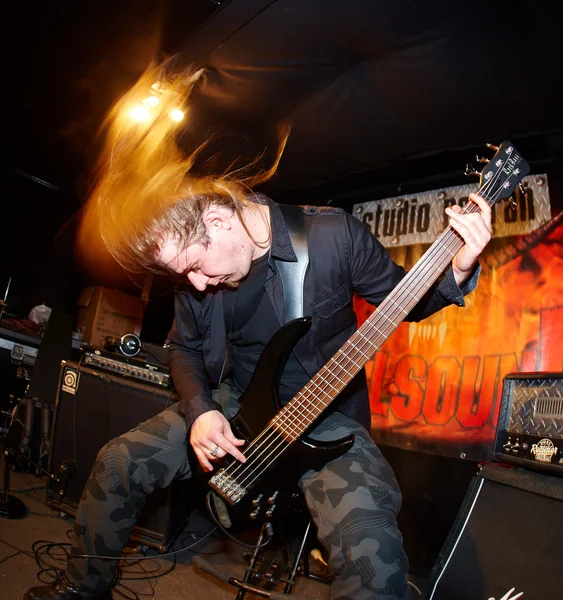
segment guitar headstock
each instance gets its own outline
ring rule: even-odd
[[[490,159],[478,159],[480,163],[485,161],[486,165],[480,173],[474,169],[470,170],[466,169],[466,175],[480,175],[479,194],[488,201],[491,205],[500,199],[509,197],[522,180],[529,172],[530,168],[528,164],[522,157],[511,142],[505,140],[498,147],[487,143],[489,149],[495,150],[494,156]]]

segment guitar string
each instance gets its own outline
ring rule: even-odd
[[[345,368],[341,363],[340,368],[344,370],[348,379],[348,381],[344,381],[344,382],[338,378],[337,377],[339,384],[343,384],[341,389],[339,389],[335,387],[329,382],[325,380],[321,376],[321,379],[331,387],[336,390],[337,390],[337,394],[340,392],[343,387],[345,387],[353,375],[350,375]],[[353,362],[353,363],[356,368],[356,372],[362,367],[360,366],[359,368],[355,361],[350,358],[342,349],[338,354],[339,354],[344,357],[345,360],[348,360],[348,363]],[[349,346],[351,345],[355,352],[359,351],[364,357],[366,356],[355,344],[351,343],[352,339],[355,336],[351,336],[353,337],[345,344],[345,346]],[[464,212],[467,213],[472,212],[476,212],[479,208],[472,204],[466,206]],[[439,246],[441,247],[437,247],[434,249],[440,251],[444,249],[444,248],[448,250],[447,245],[448,243],[449,245],[450,240],[445,240],[446,243],[444,244],[444,240],[439,240],[442,242]],[[263,434],[267,435],[268,434],[276,436],[276,434],[278,434],[278,438],[280,437],[279,433],[280,434],[279,430],[271,430],[265,429],[267,430],[264,430]],[[374,348],[373,349],[374,344],[373,342],[364,336],[362,336],[367,342],[369,347],[370,345],[369,351],[372,352]],[[283,421],[282,417],[281,417],[283,410],[277,415],[270,424],[272,425],[275,421]],[[451,240],[454,242],[454,246],[460,242],[459,236],[455,235],[454,237],[450,236]],[[319,415],[320,411],[317,415],[316,414],[312,420],[308,423],[307,423],[305,428],[303,427],[301,423],[298,425],[301,425],[301,429],[303,430],[310,425],[314,419]],[[305,388],[295,397],[297,398],[300,396],[305,396],[308,390]],[[322,389],[319,385],[315,384],[321,391],[321,393],[326,395],[328,395],[330,400],[330,395],[327,391]],[[299,402],[296,402],[293,406],[293,408],[297,410],[292,411],[295,412],[293,413],[299,412]],[[273,451],[274,451],[278,449],[281,444],[285,441],[287,442],[283,436],[282,434],[282,441],[279,445],[278,443],[278,448],[275,448],[274,450],[270,452],[271,455]],[[256,446],[257,446],[257,442],[259,442],[262,435],[255,439],[253,444],[250,444]],[[321,371],[326,370],[330,373],[330,369],[327,369],[328,364],[328,362],[322,370],[321,368]],[[302,433],[298,433],[296,436],[293,432],[292,435],[296,440],[297,438]],[[248,461],[247,464],[242,467],[247,469],[253,465],[248,465]],[[401,306],[397,307],[403,312],[407,313],[406,312]],[[418,275],[419,279],[423,275],[424,271],[423,271]],[[317,397],[318,401],[319,399],[323,405],[326,406],[324,402]],[[480,191],[484,193],[484,191],[486,186],[482,186],[484,187]],[[395,327],[396,325],[393,320],[392,318],[391,321],[392,322]],[[336,362],[338,365],[338,360],[334,360],[336,361],[328,361],[331,362]],[[432,266],[434,270],[436,270],[433,264],[428,266]],[[307,408],[307,412],[312,413],[312,411],[308,409]],[[284,415],[284,417],[287,421],[287,415]],[[441,252],[434,252],[434,254],[438,253],[439,254]],[[445,259],[446,255],[446,254],[442,252],[443,253]],[[314,383],[313,379],[310,383]],[[412,292],[411,294],[410,293],[411,297],[413,296]],[[246,486],[246,483],[241,484]],[[440,274],[442,272],[441,268],[440,270]],[[315,397],[315,395],[313,392],[313,397]],[[258,449],[259,448],[254,448],[254,450]],[[282,453],[285,449],[285,447],[282,451]],[[252,454],[248,456],[250,457],[253,454],[251,453]],[[238,463],[239,466],[242,463]],[[250,473],[251,477],[253,473]],[[491,181],[491,185],[492,187],[492,183]],[[444,237],[446,236],[442,236],[440,237]],[[450,255],[452,254],[450,251]],[[448,256],[448,260],[450,260],[449,258]],[[340,357],[336,357],[337,359]],[[263,455],[264,451],[262,451]],[[287,408],[287,405],[286,407],[283,408]],[[473,210],[470,209],[473,208]],[[287,428],[286,431],[287,433]],[[295,440],[290,440],[293,441]],[[270,445],[271,447],[271,442]],[[320,371],[319,372],[320,375]]]
[[[247,450],[248,458],[256,458],[255,453],[258,452],[262,455],[270,448],[270,455],[267,458],[281,446],[285,443],[285,447],[281,450],[280,454],[288,447],[291,442],[298,438],[309,425],[315,420],[328,404],[323,401],[320,396],[325,395],[330,399],[330,393],[323,389],[322,384],[317,384],[314,380],[319,376],[322,382],[337,392],[334,397],[348,384],[350,380],[362,367],[364,363],[359,366],[355,359],[359,352],[365,359],[366,355],[362,350],[366,350],[366,344],[362,341],[361,347],[353,342],[353,337],[360,337],[367,342],[369,356],[367,356],[368,360],[377,348],[377,342],[372,341],[369,337],[364,336],[359,328],[338,353],[317,374],[295,397],[296,402],[291,402],[275,416],[266,428],[251,444]],[[452,255],[451,248],[448,247],[452,241],[454,247],[463,243],[460,238],[452,228],[448,228],[444,233],[439,240],[441,243],[436,245],[433,252],[429,252],[429,258],[434,254],[442,254],[441,258],[450,260]],[[308,393],[312,393],[313,399],[320,401],[323,405],[323,409],[319,410],[313,405],[318,410],[317,414],[309,408],[310,402],[310,397],[306,397]],[[333,361],[346,375],[342,379],[335,376],[328,367]],[[336,377],[337,382],[336,387],[329,381],[325,380],[320,373],[327,370],[333,378]],[[284,430],[284,422],[288,423],[292,416],[297,423],[297,430],[297,434],[289,430],[293,424],[289,423],[289,427]],[[468,204],[464,209],[464,214],[477,212],[478,208],[473,204]],[[412,282],[417,284],[415,287],[419,287],[416,277],[420,279],[428,277],[423,268],[421,273],[412,278]],[[299,419],[304,413],[299,411],[304,408],[308,414],[305,418],[310,420],[304,425]],[[248,470],[254,467],[252,464],[248,464],[248,459],[245,465],[237,462],[237,466],[241,466],[241,470]],[[401,305],[397,305],[398,311],[394,308],[394,312],[399,316],[402,311],[406,316],[407,312]],[[400,293],[406,291],[411,298],[414,297],[418,303],[418,300],[407,287],[405,290],[399,290]],[[346,346],[351,347],[356,354],[353,359],[350,355],[349,349],[345,351]],[[486,199],[486,193],[487,183],[484,184],[480,191]],[[350,367],[350,363],[352,363],[356,373],[351,374],[347,371]],[[279,441],[278,446],[271,451],[270,446],[276,442],[276,437]],[[261,439],[266,436],[274,437],[273,442],[271,439],[264,442]],[[274,425],[279,425],[280,421],[282,426],[281,432],[278,428],[270,428]],[[288,434],[288,430],[292,439],[289,443],[284,434]],[[308,387],[316,387],[321,391],[316,393]],[[393,326],[392,331],[397,325],[391,317],[390,321]],[[343,357],[346,366],[337,362]],[[436,271],[435,264],[426,265]],[[382,334],[381,336],[384,341],[389,334]],[[494,187],[494,180],[491,180],[489,187]],[[264,446],[269,440],[269,445],[264,449],[259,446]],[[438,268],[438,276],[444,270]],[[451,239],[446,239],[448,234],[455,234],[448,237]],[[497,172],[497,176],[500,176],[500,168]],[[237,475],[236,470],[231,476]],[[488,200],[491,205],[495,200],[492,201]],[[449,251],[449,257],[445,251],[444,250]],[[497,196],[502,192],[501,188]],[[278,459],[278,455],[272,460]],[[246,482],[240,485],[248,485]],[[313,418],[309,417],[312,413]],[[253,475],[252,471],[249,476]],[[288,408],[289,406],[289,410],[284,410]]]
[[[345,344],[342,350],[342,354],[346,360],[348,360],[347,367],[351,362],[355,365],[355,360],[358,356],[358,352],[365,356],[364,352],[361,350],[365,350],[365,344],[357,344],[358,336],[354,336],[356,337],[351,337],[349,343]],[[369,346],[373,345],[373,341],[363,336],[363,332],[361,329],[357,331],[368,343]],[[354,357],[350,352],[350,345],[355,352]],[[341,384],[342,382],[339,377],[335,377],[338,381],[337,385]],[[340,364],[339,366],[345,370],[346,370],[346,366]],[[334,389],[337,389],[329,382],[327,383]],[[325,388],[322,392],[328,395]],[[390,323],[396,324],[392,318]],[[373,351],[375,349],[371,347],[369,351]],[[399,310],[403,308],[402,306],[399,306]],[[349,382],[345,381],[344,384],[345,385]],[[334,361],[338,364],[339,360]],[[405,313],[408,311],[404,311]]]
[[[358,368],[358,365],[356,365],[355,361],[351,358],[350,353],[345,351],[345,347],[350,346],[356,351],[356,358],[358,352],[364,356],[364,358],[368,358],[368,361],[371,356],[367,357],[366,356],[362,349],[365,349],[365,345],[362,345],[361,348],[356,344],[353,343],[353,338],[359,336],[352,336],[349,341],[345,344],[339,353],[333,357],[337,360],[333,361],[338,364],[338,354],[342,355],[350,361]],[[370,346],[373,346],[373,342],[365,336],[363,335],[362,328],[359,328],[356,333],[367,341],[370,353],[374,349]],[[436,245],[436,249],[439,251],[445,248],[447,250],[452,250],[447,245],[449,242],[449,240],[446,240],[447,244],[441,243]],[[452,237],[453,245],[463,244],[461,238],[456,234]],[[479,209],[474,204],[470,204],[465,208],[467,208],[466,213],[475,212]],[[390,301],[395,303],[400,311],[407,313],[403,308],[403,306],[398,304],[393,301],[393,298],[390,298]],[[418,302],[418,299],[410,290],[406,289],[407,293],[411,296],[415,298],[416,302]],[[322,376],[321,379],[331,387],[334,389],[337,389],[331,383],[326,381]],[[423,270],[419,276],[422,279],[426,279],[426,275]],[[391,318],[390,321],[395,328],[398,325]],[[492,180],[489,187],[494,187],[496,181]],[[486,190],[487,184],[482,187],[482,191]],[[496,178],[500,175],[500,170],[498,170]],[[444,253],[444,258],[450,259]],[[323,393],[327,394],[326,390],[323,390]],[[412,278],[415,283],[416,283],[416,279]],[[494,199],[493,202],[489,201],[490,204],[494,203]],[[441,274],[442,269],[438,269]],[[450,255],[455,254],[452,252],[450,252]],[[337,376],[336,380],[337,379],[342,383]],[[348,381],[343,384],[347,385]],[[500,193],[502,192],[502,188],[499,192]],[[443,242],[443,239],[438,241]],[[340,389],[336,392],[339,393]],[[433,267],[435,265],[429,265]],[[319,370],[319,375],[321,372]],[[307,427],[311,424],[309,423]],[[328,366],[328,364],[324,366]],[[315,415],[315,417],[319,415]],[[381,315],[384,316],[386,315]],[[326,369],[329,370],[331,369]],[[307,411],[310,412],[312,411]]]
[[[237,468],[231,474],[238,477],[237,483],[233,481],[228,491],[238,493],[241,485],[246,486],[251,485],[253,481],[263,473],[266,468],[283,453],[291,441],[298,437],[291,429],[297,421],[297,431],[304,429],[303,418],[303,411],[299,405],[299,400],[303,405],[303,400],[312,394],[313,398],[321,402],[323,406],[327,406],[322,397],[323,393],[330,398],[326,390],[314,380],[312,386],[299,395],[297,401],[297,407],[284,416],[286,425],[284,426],[283,418],[276,419],[278,425],[274,430],[271,426],[265,433],[265,444],[260,438],[259,443],[255,443],[251,453],[246,453],[251,461],[243,467]],[[346,379],[351,378],[348,372],[343,382],[337,375],[338,387],[346,386]],[[320,375],[324,383],[339,392],[338,388],[333,385],[330,380],[325,379]],[[307,408],[308,419],[311,423],[317,415]],[[339,364],[340,368],[345,368],[350,362],[350,357],[343,356],[347,365]],[[318,405],[313,408],[319,411]],[[371,346],[373,341],[367,340]],[[283,423],[281,429],[279,423]],[[257,465],[257,459],[261,460]],[[318,388],[315,393],[314,387]],[[288,440],[288,430],[290,433]],[[313,418],[309,417],[312,413]],[[334,373],[332,377],[334,382]]]
[[[267,447],[263,442],[261,445],[257,443],[261,441],[260,436],[255,440],[254,445],[253,451],[249,454],[247,449],[246,455],[250,458],[257,458],[253,456],[258,452],[258,457],[261,461],[261,465],[258,465],[258,469],[262,465],[264,465],[264,461],[270,458],[274,453],[280,449],[280,446],[287,445],[288,443],[284,435],[280,432],[279,428],[273,430],[271,429],[265,431],[266,436],[268,433],[270,440],[266,440],[266,445],[269,441],[269,445]],[[247,462],[246,466],[238,470],[242,471],[246,470],[249,471],[249,478],[256,474],[256,463],[254,460],[254,464]],[[228,491],[237,491],[237,486],[238,482],[231,482],[230,490],[228,487]],[[323,381],[334,389],[336,389],[330,382],[321,377]],[[282,449],[277,455],[273,457],[271,462],[277,458],[286,448],[282,448]],[[313,414],[313,418],[311,421],[318,416],[307,408],[306,409],[309,414]],[[316,387],[320,389],[323,394],[328,393],[317,385]],[[248,484],[248,481],[243,480],[240,484],[244,485]],[[278,444],[275,448],[271,448],[272,444],[276,444],[274,443],[278,442]],[[263,456],[268,449],[270,452],[267,456]],[[303,397],[307,395],[302,392],[299,396]],[[293,412],[295,413],[299,413],[299,408]],[[297,438],[293,432],[291,437]],[[284,415],[287,422],[288,415]],[[286,426],[285,434],[288,430]],[[236,472],[232,475],[238,475]],[[289,416],[292,417],[291,413]],[[279,417],[277,420],[280,421]]]
[[[339,367],[345,371],[346,375],[344,378],[344,381],[340,380],[337,376],[336,379],[337,379],[339,384],[341,384],[341,389],[339,389],[333,386],[330,382],[321,377],[321,379],[323,379],[323,382],[327,384],[334,389],[337,390],[337,394],[340,392],[343,387],[345,387],[353,375],[351,375],[346,371],[346,367],[344,367],[343,367],[342,363]],[[353,362],[353,363],[356,368],[356,372],[362,367],[358,367],[357,363],[350,358],[345,352],[340,352],[339,354],[346,360],[348,360],[348,363]],[[371,353],[372,350],[373,352],[373,342],[364,336],[362,336],[367,342],[370,347],[369,349]],[[450,237],[454,243],[454,246],[457,242],[459,245],[459,238],[456,236],[453,237],[451,235]],[[344,345],[352,346],[353,350],[357,352],[359,349],[356,344],[351,343],[353,344],[346,344]],[[321,391],[321,393],[322,393],[330,397],[326,390],[324,390],[319,386],[315,384]],[[298,409],[293,411],[294,412],[299,412],[299,403],[298,401],[294,407]],[[270,452],[270,456],[271,455],[273,451],[277,450],[282,443],[287,440],[281,440],[283,441],[279,444],[277,448]],[[308,390],[304,390],[305,393],[301,392],[299,393],[297,397],[300,396],[304,396]],[[438,249],[439,250],[443,250],[445,246],[446,245],[442,243]],[[403,306],[398,306],[398,308],[406,314],[406,311],[401,307]],[[270,435],[276,435],[276,431],[274,431],[270,430]],[[442,253],[444,258],[450,259],[443,251]],[[247,465],[249,464],[245,465],[246,470],[253,466],[251,465]],[[422,270],[422,272],[417,276],[420,277],[424,274],[424,270]],[[299,433],[296,437],[294,433],[292,433],[292,437],[295,437],[296,440],[300,433]],[[240,484],[245,485],[251,485],[244,481]],[[395,326],[396,326],[393,319],[390,319],[391,323]],[[250,478],[255,472],[255,469],[254,472],[250,472],[249,474]],[[314,419],[313,419],[306,425],[307,428],[310,424]],[[360,350],[361,354],[365,357],[367,356]],[[278,418],[273,420],[281,420],[278,414]],[[279,455],[275,457],[274,457],[273,461],[274,460],[279,457]],[[476,212],[474,211],[476,210],[472,211],[467,210],[466,212]],[[286,449],[287,448],[283,448],[280,454]],[[337,365],[338,363],[337,359],[336,360],[331,362],[336,362]],[[330,375],[330,369],[322,369],[324,370],[328,370]],[[264,460],[262,456],[262,464],[264,464]],[[300,424],[302,429],[304,430],[303,426],[304,425]],[[451,240],[446,240],[447,244]],[[441,274],[442,270],[442,269],[438,270]],[[324,406],[326,404],[321,400]],[[346,376],[348,379],[348,381],[346,381]],[[313,397],[315,397],[315,395],[313,392]],[[434,266],[432,265],[434,269],[435,270],[436,270]],[[313,417],[316,418],[317,414]],[[439,240],[442,242],[445,240]],[[264,451],[262,451],[262,454],[264,454]],[[320,400],[319,396],[317,399]],[[308,412],[311,413],[310,409]],[[411,297],[413,296],[411,292]],[[473,206],[475,205],[471,205],[469,206]],[[450,251],[450,255],[452,254]],[[333,376],[334,378],[334,374],[332,374]],[[264,468],[267,468],[268,464],[267,466]],[[259,473],[258,478],[260,475]],[[433,253],[436,254],[436,252]],[[287,428],[286,431],[287,433]],[[278,437],[279,439],[279,434]],[[271,447],[271,442],[270,445]]]
[[[359,368],[354,359],[358,357],[358,352],[363,355],[363,357],[368,359],[371,358],[371,353],[374,351],[374,342],[370,339],[363,335],[362,328],[359,328],[355,333],[359,335],[354,334],[343,347],[339,353],[334,357],[334,361],[339,367],[343,369],[349,377],[347,381],[343,382],[340,378],[335,376],[337,381],[337,385],[342,384],[342,388],[346,386],[349,382],[350,378],[356,374],[350,375],[346,371],[348,370],[342,364],[338,364],[339,359],[343,356],[345,360],[348,360],[348,368],[351,361],[356,368],[356,372],[364,365],[362,364]],[[368,351],[370,352],[370,356],[367,358],[363,350],[366,349],[365,344],[362,343],[361,345],[354,343],[354,338],[359,338],[357,337],[361,337],[367,342],[368,346]],[[326,369],[322,369],[318,373],[321,379],[331,387],[337,391],[337,395],[342,389],[338,390],[330,381],[327,381],[322,377],[321,372]],[[457,234],[452,238],[454,246],[463,243]],[[397,305],[398,309],[406,314],[404,315],[408,314],[408,311],[404,310],[403,306],[394,302],[392,297],[389,302],[393,302]],[[466,212],[476,212],[479,208],[472,204],[471,204]],[[448,247],[448,245],[441,243],[439,246],[438,250],[445,248],[447,250],[451,250],[451,247]],[[407,288],[406,290],[418,303],[418,298]],[[422,269],[418,277],[426,279],[426,275]],[[356,354],[352,358],[350,351],[349,353],[350,345]],[[394,319],[389,319],[394,328],[399,324],[394,322]],[[321,388],[322,393],[330,396],[325,388],[324,391],[321,386],[316,386]],[[491,181],[491,185],[488,187],[494,187],[495,181]],[[487,186],[485,184],[481,190],[485,190]],[[305,426],[307,427],[311,424],[312,420]],[[444,258],[450,259],[444,253]],[[416,284],[416,277],[412,279]],[[444,270],[440,268],[439,271],[440,273]],[[301,391],[299,395],[304,395]],[[379,316],[385,317],[385,314]],[[330,375],[330,369],[327,369]],[[318,414],[314,416],[315,419],[318,415]],[[498,191],[502,193],[502,189]],[[374,325],[370,324],[370,328]],[[298,407],[298,403],[296,403],[296,407]],[[385,336],[389,335],[386,332]],[[338,354],[342,355],[339,358]],[[328,367],[328,362],[325,366]],[[454,254],[452,251],[450,254]],[[308,412],[311,413],[310,409]],[[312,381],[313,384],[316,383]],[[446,241],[449,243],[449,240]]]
[[[296,397],[296,402],[291,405],[289,410],[281,411],[270,425],[278,425],[277,429],[267,429],[266,436],[269,432],[269,438],[263,443],[261,439],[257,438],[256,442],[262,442],[252,449],[249,458],[260,459],[261,463],[257,466],[255,461],[246,463],[244,467],[236,468],[232,475],[239,477],[238,485],[248,486],[275,460],[280,456],[289,444],[287,438],[289,433],[290,442],[300,436],[299,429],[304,430],[320,413],[318,406],[313,405],[316,414],[307,407],[306,409],[309,415],[313,414],[313,418],[309,417],[309,423],[303,424],[303,409],[306,403],[310,407],[310,397],[318,401],[326,408],[327,404],[322,400],[322,394],[331,398],[327,388],[323,389],[323,385],[331,388],[336,391],[335,397],[345,386],[352,377],[348,371],[351,361],[358,371],[361,368],[353,358],[343,349],[335,359],[329,362]],[[351,346],[356,355],[360,352],[365,358],[369,358],[362,351],[366,344],[348,343],[344,346]],[[346,373],[342,378],[338,377],[329,366],[333,363]],[[367,343],[370,353],[373,349],[373,343],[369,338],[362,336]],[[240,475],[247,471],[246,480],[240,480]],[[297,434],[291,429],[297,421]],[[256,470],[263,466],[262,472],[256,475]],[[322,377],[324,372],[328,372],[329,378]],[[269,464],[264,463],[274,455]],[[272,450],[272,444],[279,443]],[[338,363],[343,359],[346,364]],[[336,378],[336,388],[333,384]],[[292,417],[295,423],[290,423]],[[253,481],[248,480],[254,476]],[[322,382],[316,382],[320,378]]]

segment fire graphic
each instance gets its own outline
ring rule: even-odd
[[[489,460],[501,398],[503,379],[509,372],[561,371],[563,367],[563,212],[528,236],[493,240],[481,261],[483,268],[477,289],[466,298],[466,308],[450,307],[417,324],[403,323],[366,366],[372,415],[372,435],[377,442],[400,447],[483,460]],[[357,298],[355,307],[361,325],[374,308]]]

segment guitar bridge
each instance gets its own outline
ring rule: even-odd
[[[220,495],[225,499],[232,504],[235,504],[246,495],[247,489],[223,469],[220,469],[217,473],[212,476],[209,482],[211,487]]]

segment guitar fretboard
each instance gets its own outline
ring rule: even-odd
[[[423,297],[426,292],[440,276],[464,243],[462,239],[456,231],[449,226],[437,239],[424,255],[364,323],[291,401],[275,416],[270,425],[280,433],[289,442],[295,441],[331,403],[365,365]],[[476,212],[475,205],[471,204],[466,211]]]

